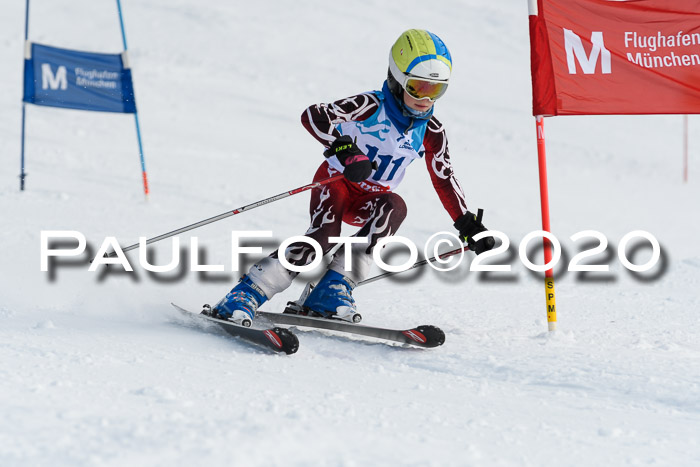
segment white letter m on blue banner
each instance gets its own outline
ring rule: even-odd
[[[55,75],[53,73],[50,64],[46,63],[41,64],[42,78],[42,89],[46,90],[47,89],[56,90],[60,88],[60,90],[67,90],[67,74],[65,66],[59,66]]]

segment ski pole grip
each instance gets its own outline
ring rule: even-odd
[[[483,209],[479,208],[478,211],[476,219],[477,224],[482,222],[483,214]]]

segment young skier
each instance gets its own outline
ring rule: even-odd
[[[314,182],[342,172],[345,178],[312,190],[310,209],[311,223],[305,235],[318,242],[326,255],[334,245],[328,238],[340,236],[342,221],[361,228],[354,236],[367,237],[368,243],[351,245],[353,265],[350,272],[345,267],[345,247],[339,249],[321,280],[306,298],[302,305],[309,311],[321,316],[350,320],[357,310],[352,294],[356,284],[367,277],[372,263],[372,250],[381,238],[395,234],[407,214],[403,198],[393,192],[403,178],[405,169],[416,159],[424,158],[434,188],[460,234],[477,255],[494,247],[494,240],[489,236],[475,243],[471,237],[486,229],[467,208],[463,192],[452,171],[444,127],[433,115],[435,101],[447,91],[452,65],[450,52],[439,37],[425,30],[413,29],[403,32],[391,49],[388,74],[381,91],[367,92],[328,104],[312,105],[301,116],[303,127],[324,146],[326,159],[315,173]],[[289,286],[297,274],[286,269],[280,262],[276,252],[253,266],[239,282],[212,310],[212,314],[245,325],[250,325],[259,306]],[[293,243],[284,252],[288,263],[298,266],[309,264],[316,257],[313,247],[305,243]]]

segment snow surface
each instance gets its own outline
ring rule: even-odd
[[[485,225],[508,234],[515,254],[523,236],[541,228],[534,125],[531,110],[526,1],[360,2],[196,2],[192,0],[123,0],[123,4],[152,196],[143,201],[133,117],[27,106],[27,191],[18,192],[24,2],[4,2],[0,23],[0,213],[0,466],[90,465],[501,465],[700,465],[699,212],[700,120],[690,117],[690,182],[682,184],[682,116],[576,117],[546,119],[552,227],[570,257],[581,248],[568,238],[583,229],[603,232],[610,241],[609,255],[592,258],[612,264],[609,274],[563,273],[556,282],[559,330],[548,334],[542,280],[512,256],[512,274],[476,275],[464,264],[448,275],[425,268],[403,280],[384,280],[358,289],[355,294],[367,324],[400,327],[431,322],[446,330],[447,344],[434,350],[416,349],[298,329],[301,347],[294,356],[271,355],[214,329],[188,327],[168,304],[172,301],[191,308],[219,299],[239,276],[230,270],[231,230],[274,230],[275,239],[261,242],[268,253],[280,240],[306,231],[308,192],[194,231],[209,264],[225,264],[226,272],[148,274],[138,264],[138,252],[128,253],[136,273],[88,272],[87,257],[48,273],[39,271],[41,230],[76,230],[85,234],[94,252],[108,235],[126,245],[308,183],[322,157],[319,146],[298,123],[304,107],[381,87],[390,45],[402,30],[417,26],[438,33],[450,47],[456,64],[450,90],[437,106],[437,115],[447,128],[454,165],[472,208],[485,207]],[[73,49],[118,52],[122,46],[114,1],[32,0],[30,39]],[[400,232],[421,246],[433,232],[453,229],[433,190],[421,161],[414,163],[398,191],[407,201],[410,213]],[[615,248],[625,233],[640,229],[652,232],[664,247],[661,266],[637,277],[621,267]],[[301,280],[264,308],[278,310],[302,291]],[[160,265],[170,256],[170,241],[152,246]],[[633,261],[645,263],[651,250],[640,248]]]

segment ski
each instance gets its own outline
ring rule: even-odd
[[[209,321],[217,324],[229,334],[247,341],[267,348],[277,352],[283,352],[287,354],[293,354],[298,350],[299,344],[297,336],[287,329],[279,327],[247,327],[239,325],[229,321],[211,317],[201,313],[188,310],[173,303],[170,304],[184,314],[190,317]]]
[[[405,330],[399,330],[355,324],[337,319],[320,318],[288,313],[277,313],[258,310],[256,315],[265,318],[271,322],[276,324],[316,328],[370,337],[428,348],[440,346],[445,342],[445,333],[437,327],[430,325],[423,325]]]

